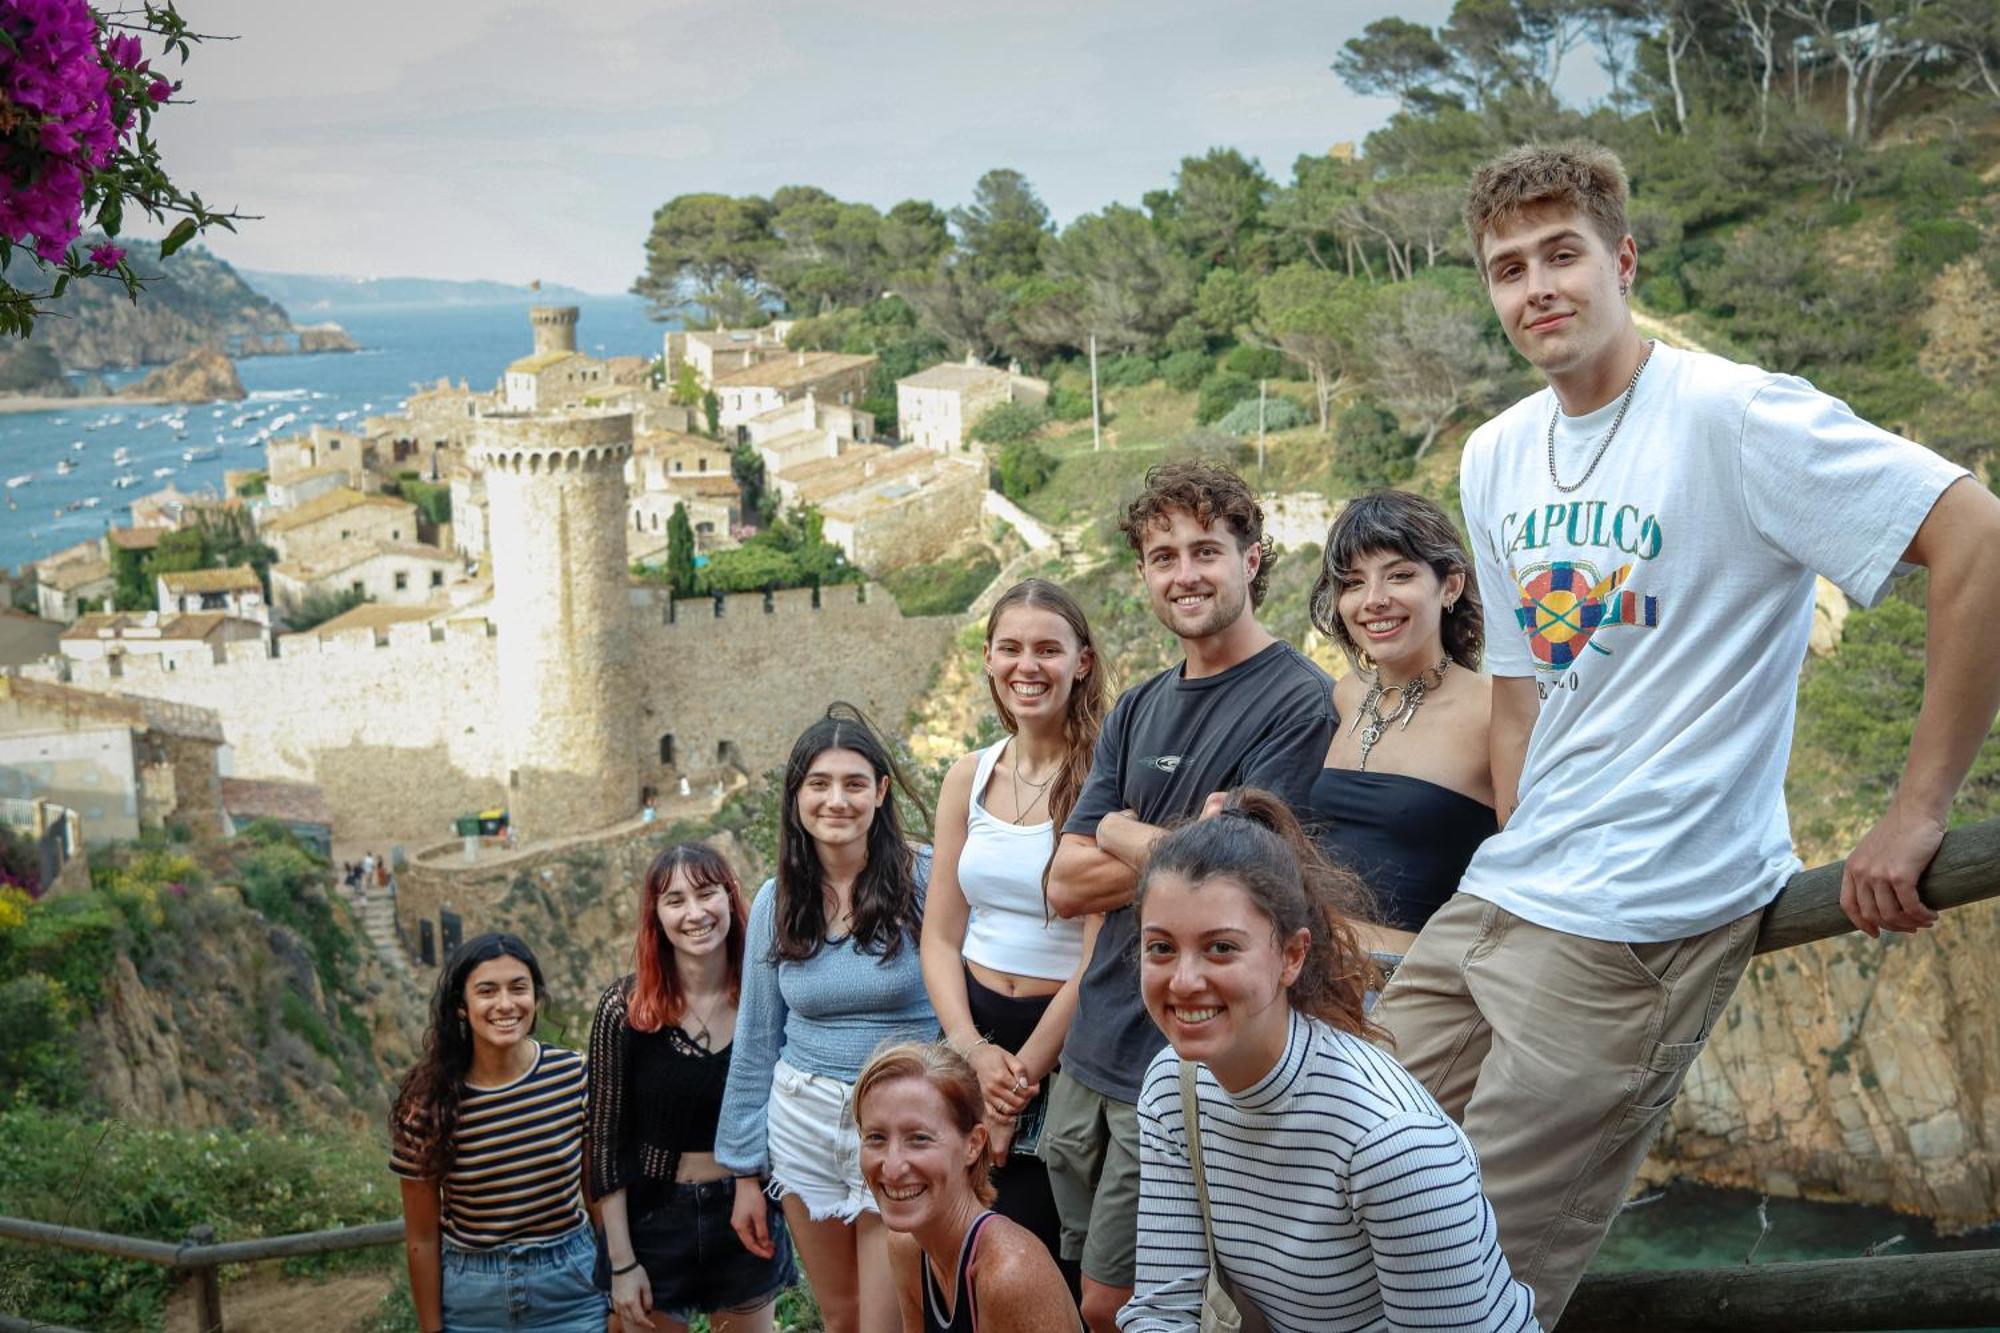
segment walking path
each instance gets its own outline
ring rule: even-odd
[[[336,880],[336,892],[347,899],[359,921],[363,931],[386,969],[394,976],[407,981],[415,981],[397,929],[395,910],[395,882],[393,876],[387,891],[378,886],[371,887],[364,899]]]
[[[998,518],[1016,530],[1027,544],[1031,551],[1046,555],[1054,554],[1058,547],[1057,538],[1047,528],[999,491],[989,488],[984,495],[983,511],[986,515]]]

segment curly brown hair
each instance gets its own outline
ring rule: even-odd
[[[1550,145],[1521,145],[1483,164],[1473,175],[1464,207],[1464,218],[1477,268],[1485,278],[1483,243],[1487,233],[1537,207],[1550,206],[1572,209],[1586,219],[1608,247],[1615,251],[1629,230],[1627,219],[1628,182],[1618,155],[1597,143],[1573,139]]]
[[[1186,512],[1206,528],[1224,522],[1236,538],[1241,552],[1256,546],[1263,552],[1259,568],[1248,589],[1252,608],[1261,606],[1277,556],[1263,533],[1263,513],[1247,483],[1232,469],[1191,457],[1158,464],[1148,470],[1142,492],[1129,506],[1119,527],[1136,555],[1143,557],[1145,538],[1150,531],[1167,523],[1172,510]]]

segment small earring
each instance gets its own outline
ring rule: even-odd
[[[1455,601],[1448,601],[1444,603],[1443,610],[1446,614],[1451,614],[1454,610],[1456,605]]]

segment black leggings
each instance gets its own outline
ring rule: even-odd
[[[1046,1167],[1038,1155],[1015,1151],[991,1174],[998,1196],[993,1209],[1036,1235],[1057,1261],[1074,1296],[1078,1289],[1078,1265],[1061,1259],[1061,1226],[1048,1180]],[[970,1015],[980,1034],[1009,1053],[1017,1054],[1029,1039],[1052,1001],[1052,996],[1015,997],[987,988],[966,968],[965,979]],[[1047,1099],[1049,1078],[1044,1078],[1037,1102]]]

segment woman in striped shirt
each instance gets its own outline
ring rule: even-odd
[[[1138,890],[1142,993],[1149,1012],[1171,1043],[1150,1065],[1139,1104],[1141,1178],[1136,1288],[1118,1320],[1125,1333],[1176,1333],[1197,1328],[1211,1265],[1188,1145],[1198,1132],[1220,1277],[1278,1333],[1398,1329],[1535,1330],[1532,1293],[1510,1276],[1470,1144],[1419,1083],[1369,1041],[1363,994],[1374,974],[1348,920],[1366,898],[1358,880],[1326,862],[1281,799],[1244,789],[1156,844]],[[1193,1070],[1198,1126],[1185,1123],[1182,1092],[1183,1062]]]
[[[608,1304],[592,1282],[594,1245],[580,1190],[587,1089],[583,1056],[533,1039],[536,1015],[547,999],[540,968],[528,946],[510,934],[485,934],[461,944],[441,971],[423,1057],[404,1079],[391,1116],[392,1169],[400,1176],[412,1294],[421,1330],[546,1330],[550,1333],[602,1333]]]

